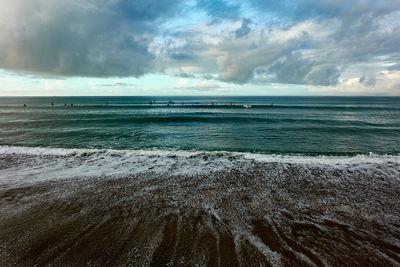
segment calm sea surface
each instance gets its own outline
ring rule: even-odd
[[[0,98],[0,145],[75,148],[127,149],[171,149],[175,150],[232,151],[273,153],[357,154],[361,153],[396,154],[400,153],[400,97],[394,97],[32,97],[10,98]],[[242,106],[247,104],[252,106],[249,109]],[[167,106],[170,100],[176,102]]]

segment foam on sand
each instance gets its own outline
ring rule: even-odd
[[[0,151],[0,254],[0,265],[145,265],[249,265],[292,265],[296,264],[321,265],[400,265],[400,224],[400,163],[399,156],[361,155],[352,157],[268,155],[245,153],[187,151],[66,149],[13,147],[1,146]]]

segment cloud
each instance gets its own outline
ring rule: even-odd
[[[205,90],[207,91],[211,89],[214,89],[225,88],[217,84],[210,81],[205,81],[203,82],[197,82],[194,86],[190,87],[199,90]]]
[[[193,59],[193,56],[189,54],[181,53],[174,53],[176,54],[171,54],[171,58],[177,60],[188,60]]]
[[[251,31],[251,27],[250,29],[249,25],[251,22],[251,20],[249,19],[244,19],[243,18],[241,27],[236,30],[235,33],[236,38],[240,38],[245,36]]]
[[[182,72],[183,71],[179,72],[176,76],[183,78],[195,78],[195,75],[194,75],[190,73]]]
[[[242,19],[238,28],[237,23],[215,25],[200,35],[187,39],[183,38],[185,45],[182,49],[187,53],[195,55],[200,61],[186,61],[185,64],[196,66],[199,71],[209,75],[217,73],[220,81],[242,84],[251,82],[260,83],[284,83],[323,86],[333,86],[338,85],[340,80],[367,75],[373,77],[384,70],[397,68],[400,56],[398,46],[400,42],[400,12],[391,13],[387,10],[374,18],[361,17],[353,20],[354,24],[349,26],[346,32],[342,31],[343,18],[339,17],[324,19],[307,20],[295,23],[288,27],[280,25],[272,25],[268,26],[257,24],[246,34],[237,34],[248,25]],[[369,78],[369,86],[374,86],[373,79]],[[366,65],[374,67],[366,69]]]
[[[112,76],[139,76],[151,71],[153,67],[154,55],[148,52],[148,45],[157,32],[156,26],[159,21],[171,15],[176,7],[176,1],[166,0],[131,1],[123,0],[108,1],[102,0],[96,1],[92,0],[82,1],[75,0],[67,1],[50,0],[10,1],[1,0],[0,5],[2,6],[0,28],[0,68],[21,71],[26,71],[46,75],[103,77]]]
[[[400,63],[396,63],[398,64],[394,64],[388,67],[388,70],[400,70]]]
[[[363,84],[367,86],[374,86],[376,83],[376,79],[374,78],[366,77],[365,75],[361,77],[360,76],[359,83],[362,84]]]
[[[266,15],[268,14],[278,16],[283,20],[288,21],[292,23],[296,23],[300,21],[308,20],[314,18],[322,19],[339,18],[344,22],[343,26],[347,26],[351,25],[351,21],[355,20],[364,14],[369,14],[375,17],[391,13],[400,8],[400,2],[396,0],[374,1],[376,0],[306,0],[290,1],[268,0],[248,0],[248,5],[254,9]]]
[[[193,83],[190,83],[188,79],[184,78],[180,78],[178,82],[173,85],[172,87],[178,89],[189,89],[199,91],[209,91],[225,89],[225,87],[219,84],[212,81],[201,81]]]
[[[271,66],[265,69],[261,69],[257,70],[257,75],[256,80],[277,83],[296,84],[328,86],[337,84],[340,73],[338,69],[335,65],[323,64],[312,59],[304,58],[301,53],[297,52],[274,62]]]
[[[109,83],[97,84],[97,86],[106,87],[134,87],[137,85],[133,83],[121,82],[116,82],[114,83]]]
[[[197,88],[210,84],[211,80],[219,80],[220,84],[227,83],[244,84],[249,83],[262,84],[279,83],[350,89],[351,85],[368,93],[380,86],[386,90],[396,90],[397,72],[400,68],[400,2],[396,0],[375,1],[369,0],[309,0],[289,1],[267,0],[198,0],[184,1],[162,0],[140,0],[136,1],[120,0],[73,0],[69,1],[47,0],[15,1],[0,0],[0,69],[58,78],[74,76],[89,77],[138,77],[148,73],[164,73],[176,77],[202,79]],[[187,84],[178,88],[197,86]]]
[[[186,78],[180,78],[177,83],[173,84],[174,85],[170,86],[176,89],[186,88],[188,83],[188,79]]]

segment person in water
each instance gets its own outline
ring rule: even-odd
[[[54,106],[54,102],[51,102],[51,105]]]

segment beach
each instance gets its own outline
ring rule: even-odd
[[[167,151],[128,151],[32,148],[2,146],[0,156],[1,179],[0,202],[1,217],[0,222],[0,266],[63,265],[148,265],[152,266],[189,265],[227,266],[326,265],[376,265],[397,266],[400,261],[399,255],[400,207],[398,199],[400,192],[400,156],[381,156],[377,155],[332,157],[263,155],[248,153]]]

